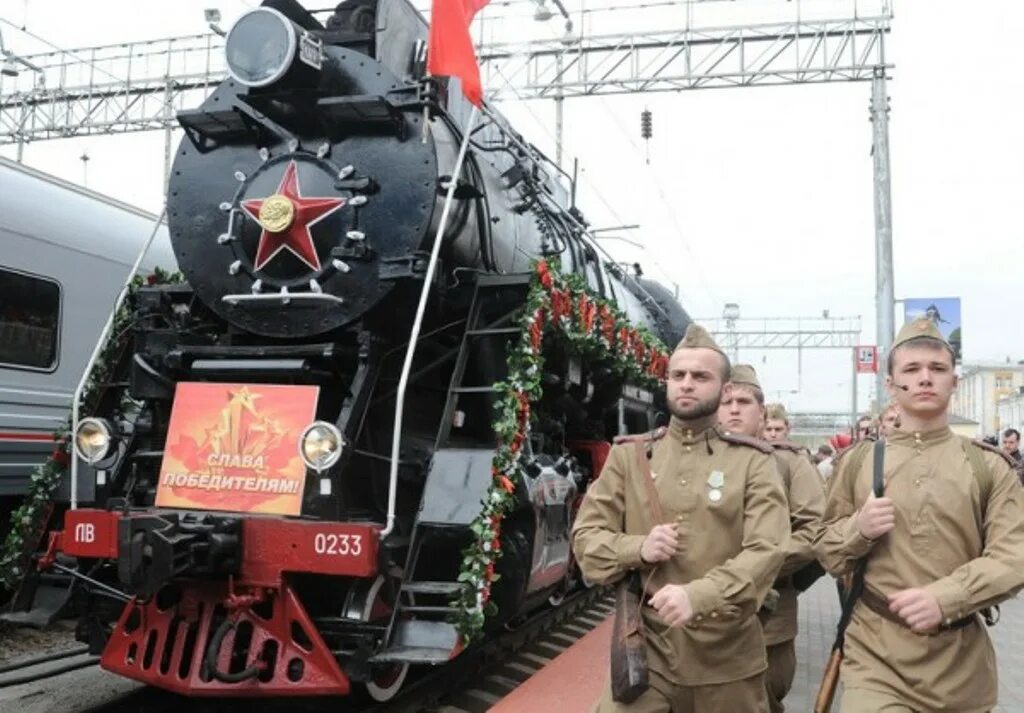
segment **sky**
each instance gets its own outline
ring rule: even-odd
[[[861,316],[862,344],[875,343],[875,287],[870,82],[583,98],[565,101],[565,164],[578,157],[582,168],[580,204],[594,227],[640,223],[627,237],[645,243],[644,251],[617,240],[605,244],[619,259],[644,263],[648,274],[677,282],[684,307],[696,318],[720,317],[725,302],[739,303],[743,318],[841,316]],[[1019,271],[1022,231],[1019,207],[1024,190],[1024,75],[1019,70],[1018,31],[1024,24],[1024,4],[992,0],[902,0],[897,3],[886,54],[895,67],[889,84],[895,283],[896,298],[961,297],[964,360],[1024,359],[1024,339],[1016,328],[1024,300]],[[63,49],[204,32],[203,7],[218,6],[227,25],[256,0],[103,1],[104,12],[75,0],[0,0],[0,16]],[[88,151],[88,187],[157,212],[162,205],[163,132],[41,142],[25,147],[25,162],[78,183],[83,180],[82,152]],[[755,365],[770,399],[782,398],[793,411],[849,411],[851,392],[851,355],[847,350],[740,351],[740,360]],[[796,12],[847,15],[855,3],[864,15],[883,0],[739,0],[592,14],[592,31],[713,25],[727,20],[792,18]],[[511,41],[527,32],[561,35],[559,22],[522,24],[531,11],[524,0],[494,1],[482,17],[487,41]],[[529,139],[554,156],[554,106],[548,101],[508,102],[500,107]],[[6,45],[20,54],[38,51],[40,43],[8,25],[0,25]],[[654,112],[649,165],[639,136],[640,110]],[[859,410],[870,407],[872,376],[858,379]],[[569,11],[576,14],[586,0],[568,0]],[[607,0],[589,0],[590,8],[618,4]],[[2,146],[0,155],[14,157],[13,147]]]

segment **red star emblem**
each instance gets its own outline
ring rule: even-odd
[[[262,227],[262,231],[253,268],[259,271],[282,250],[286,249],[315,271],[319,271],[321,266],[310,229],[314,225],[345,205],[347,199],[331,197],[302,197],[299,184],[296,163],[293,159],[288,165],[277,189],[275,198],[284,197],[291,203],[293,216],[280,231],[270,230],[259,217],[265,202],[272,197],[241,201],[241,208]]]

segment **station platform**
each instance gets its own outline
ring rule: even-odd
[[[610,641],[612,629],[612,615],[606,620],[582,637],[543,668],[489,709],[489,713],[523,713],[527,711],[548,711],[560,713],[589,713],[596,702],[608,677]]]
[[[605,685],[609,669],[609,654],[612,620],[610,614],[602,623],[582,637],[488,709],[489,713],[589,713]],[[812,709],[831,646],[840,612],[834,582],[830,577],[823,577],[800,597],[799,630],[796,642],[797,669],[793,687],[785,700],[787,712],[801,713]],[[1024,660],[1024,596],[1002,602],[1000,624],[988,630],[996,649],[999,668],[999,703],[992,713],[1024,713],[1024,688],[1017,685]]]

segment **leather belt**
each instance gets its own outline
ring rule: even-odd
[[[940,624],[937,630],[923,632],[913,631],[905,621],[889,609],[889,604],[886,600],[869,589],[865,588],[861,594],[860,600],[872,611],[880,616],[913,632],[920,635],[932,636],[950,631],[964,628],[976,622],[976,615],[972,615],[953,621],[948,624]]]

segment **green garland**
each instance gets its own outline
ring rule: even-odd
[[[643,327],[633,327],[621,311],[591,291],[581,275],[560,273],[557,264],[541,260],[535,264],[518,341],[512,343],[507,357],[508,377],[496,385],[499,395],[493,427],[498,440],[498,447],[492,462],[492,480],[480,514],[470,526],[474,539],[462,553],[462,564],[458,579],[463,585],[460,595],[452,604],[457,611],[453,622],[465,643],[481,635],[486,617],[498,611],[491,599],[491,588],[498,578],[494,568],[500,552],[501,521],[516,507],[515,490],[523,482],[522,445],[529,436],[531,405],[541,399],[543,366],[542,346],[546,335],[554,335],[566,340],[574,354],[592,360],[606,360],[620,378],[653,387],[664,378],[668,361],[667,349]]]
[[[37,544],[40,532],[46,527],[52,504],[52,496],[68,469],[72,455],[71,442],[71,418],[70,413],[61,428],[53,434],[55,447],[51,455],[35,469],[30,478],[29,491],[21,505],[11,514],[9,531],[0,550],[0,585],[12,590],[17,588],[31,565],[32,550]],[[115,316],[109,337],[91,371],[83,392],[83,404],[90,404],[109,377],[125,337],[132,324],[132,314],[129,300],[125,300]],[[180,273],[170,273],[158,268],[147,277],[135,276],[130,285],[130,296],[142,285],[177,283],[184,281]]]

